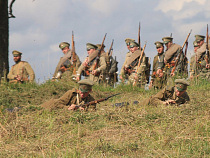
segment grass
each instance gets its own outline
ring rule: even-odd
[[[52,98],[57,98],[73,87],[78,87],[75,83],[52,82],[48,81],[41,85],[32,84],[18,85],[9,85],[7,84],[1,85],[0,103],[1,107],[0,116],[0,157],[82,157],[126,157],[124,158],[136,157],[210,157],[210,149],[209,145],[210,139],[209,134],[210,130],[209,126],[210,114],[209,101],[210,103],[210,83],[206,81],[192,82],[188,90],[191,102],[180,107],[172,106],[160,106],[156,107],[150,106],[139,106],[131,102],[135,100],[140,101],[158,92],[154,90],[150,91],[146,91],[136,87],[134,88],[128,85],[119,85],[115,88],[99,86],[94,86],[92,95],[97,99],[103,98],[116,93],[121,93],[121,94],[97,105],[97,112],[83,112],[77,111],[73,112],[61,110],[49,111],[39,107],[40,104]],[[112,106],[114,103],[123,101],[131,103],[130,105],[119,108]],[[16,112],[6,112],[4,108],[10,108],[22,105],[23,108]]]

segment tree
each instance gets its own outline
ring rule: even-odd
[[[15,17],[12,13],[12,6],[15,1],[16,0],[12,0],[10,4],[9,11],[8,13],[8,0],[0,0],[0,81],[4,76],[6,80],[6,74],[8,73],[9,69],[8,51],[9,49],[9,18],[13,18]]]
[[[8,8],[8,0],[0,0],[0,81],[3,76],[5,77],[9,70],[8,54],[9,40],[9,31]]]

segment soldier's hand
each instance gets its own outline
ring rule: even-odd
[[[92,74],[95,75],[98,73],[97,70],[92,70]]]
[[[15,78],[16,80],[21,81],[21,79],[20,75],[17,75]]]
[[[80,77],[78,77],[80,76],[76,77],[76,81],[80,81]]]
[[[209,69],[210,68],[210,64],[206,64],[206,68]]]
[[[67,109],[70,110],[77,110],[79,107],[74,104],[73,104]]]
[[[174,75],[175,77],[175,73],[171,73],[172,78]]]

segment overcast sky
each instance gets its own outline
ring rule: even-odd
[[[17,18],[9,18],[9,33],[10,37],[9,42],[9,59],[10,69],[14,62],[12,56],[12,51],[17,50],[23,52],[22,59],[29,62],[34,70],[36,75],[36,81],[40,83],[52,77],[56,66],[61,56],[63,55],[58,46],[61,42],[65,41],[71,43],[71,39],[72,31],[74,31],[75,39],[76,52],[79,56],[82,62],[87,55],[86,48],[86,43],[92,43],[97,44],[102,42],[105,33],[107,33],[105,42],[106,50],[109,48],[113,38],[114,40],[114,49],[113,56],[116,56],[119,63],[120,70],[124,61],[127,50],[124,40],[128,38],[138,39],[138,29],[139,21],[141,24],[141,38],[142,48],[146,40],[147,42],[145,53],[153,62],[153,57],[157,54],[154,42],[161,41],[163,37],[172,35],[174,39],[174,43],[180,44],[182,47],[184,40],[192,28],[192,33],[189,39],[188,57],[193,54],[193,47],[194,35],[199,34],[206,35],[206,27],[210,20],[210,0],[121,0],[16,0],[13,6],[13,13]]]

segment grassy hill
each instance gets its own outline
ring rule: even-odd
[[[206,81],[201,81],[193,82],[188,89],[188,93],[191,99],[190,103],[179,107],[175,106],[141,106],[131,103],[136,100],[140,102],[158,92],[154,90],[148,91],[138,88],[125,85],[119,85],[115,88],[98,86],[94,86],[92,95],[97,99],[103,98],[116,93],[121,93],[121,94],[97,105],[97,112],[66,111],[62,110],[49,111],[41,108],[40,104],[52,98],[58,98],[68,90],[78,86],[73,82],[52,82],[48,81],[42,85],[33,84],[9,85],[5,83],[0,86],[1,93],[0,98],[0,157],[95,157],[191,157],[210,157],[209,135],[210,131],[210,83]],[[119,102],[129,102],[130,105],[122,107],[116,107],[112,105]],[[16,112],[8,112],[4,110],[7,108],[13,108],[16,107],[23,107]]]

